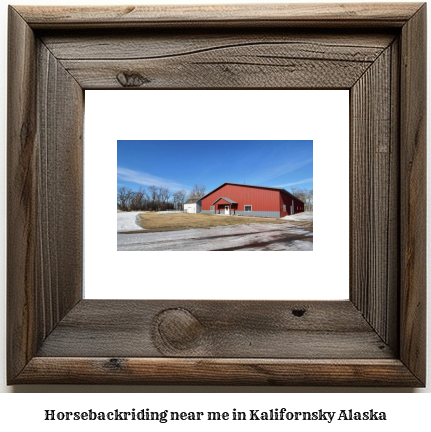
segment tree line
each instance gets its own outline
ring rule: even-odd
[[[206,186],[195,184],[193,190],[188,193],[184,189],[172,191],[166,186],[157,186],[153,185],[146,188],[142,187],[135,191],[129,188],[122,187],[117,190],[117,209],[123,211],[183,211],[186,200],[192,198],[200,198],[204,196],[206,192]],[[313,211],[313,190],[295,187],[291,187],[290,191],[295,196],[304,202],[304,211]]]
[[[313,189],[308,189],[295,187],[291,187],[291,193],[302,201],[304,202],[304,210],[307,211],[313,211]]]
[[[195,184],[193,190],[188,193],[184,189],[173,191],[168,188],[170,187],[152,185],[145,188],[142,187],[137,190],[133,190],[129,188],[122,187],[117,190],[117,209],[123,211],[180,211],[184,209],[184,204],[188,198],[199,198],[205,195],[206,187],[202,185]]]

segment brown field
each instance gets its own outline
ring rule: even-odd
[[[139,225],[148,231],[145,232],[170,231],[197,228],[206,228],[233,225],[245,225],[255,223],[264,223],[281,224],[288,221],[275,218],[264,218],[252,217],[215,215],[199,213],[200,214],[180,213],[167,214],[149,213],[143,213],[139,215],[140,220]]]

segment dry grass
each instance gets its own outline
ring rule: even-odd
[[[149,213],[144,213],[139,215],[140,220],[139,225],[143,228],[149,231],[145,232],[158,231],[168,231],[189,229],[196,228],[207,228],[221,226],[250,224],[255,223],[285,223],[288,221],[275,218],[244,217],[242,216],[226,216],[198,213],[200,214],[180,213],[167,214]]]

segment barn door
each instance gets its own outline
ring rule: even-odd
[[[225,207],[225,214],[229,214],[229,207],[227,204]]]

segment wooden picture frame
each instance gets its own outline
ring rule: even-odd
[[[9,7],[8,89],[7,330],[7,383],[82,383],[379,386],[425,386],[426,258],[426,90],[426,5],[421,3],[312,4],[157,7]],[[84,89],[235,88],[350,89],[350,299],[346,301],[203,301],[196,300],[124,301],[82,300],[83,236],[82,164]]]

